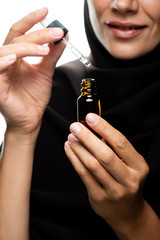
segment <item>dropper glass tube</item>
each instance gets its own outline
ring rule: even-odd
[[[68,41],[64,38],[62,40],[66,45],[67,47],[77,58],[78,59],[86,66],[89,67],[91,64],[85,56],[76,48]]]
[[[41,21],[41,25],[44,27],[61,27],[63,29],[64,33],[64,37],[62,39],[63,43],[65,43],[67,47],[78,60],[87,67],[90,67],[91,65],[91,64],[85,56],[75,47],[67,40],[64,38],[65,36],[68,32],[68,30],[57,20],[53,21],[53,22],[48,19],[49,18],[45,18]]]

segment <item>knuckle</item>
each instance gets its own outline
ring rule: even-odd
[[[18,30],[17,23],[14,23],[10,28],[10,32],[18,32]]]
[[[47,38],[49,38],[48,33],[47,35],[48,31],[49,30],[47,29],[41,29],[43,30],[38,30],[33,33],[32,38],[35,39],[33,38],[40,40]],[[27,36],[31,37],[31,33],[30,35]],[[45,30],[46,30],[47,30],[46,32]]]
[[[39,40],[41,38],[42,34],[41,30],[37,30],[35,33],[36,36]]]
[[[126,149],[128,145],[128,141],[127,138],[123,135],[121,133],[117,139],[116,143],[116,147],[122,150],[122,149]]]
[[[139,154],[138,156],[138,160],[140,164],[139,167],[138,171],[139,173],[139,178],[142,183],[146,178],[148,175],[150,171],[150,169],[147,163],[143,157],[143,156]]]
[[[106,122],[104,121],[102,122],[101,122],[100,126],[100,130],[101,132],[105,132],[108,131],[108,126]]]
[[[103,204],[106,200],[107,199],[105,194],[98,194],[97,197],[97,201],[101,204]]]
[[[146,177],[148,176],[150,170],[148,164],[146,164],[148,163],[144,164],[143,169],[143,176]]]
[[[103,203],[106,202],[107,198],[106,193],[104,191],[100,191],[102,192],[99,192],[99,194],[97,194],[92,197],[94,201],[95,202],[96,202],[100,205],[101,205],[105,204]]]
[[[124,198],[124,193],[123,193],[120,191],[114,191],[112,194],[112,201],[117,202],[118,202]]]
[[[109,195],[110,196],[109,199],[110,202],[117,202],[121,200],[125,197],[125,194],[122,188],[118,187],[120,188],[112,188],[112,189]]]
[[[100,166],[99,162],[95,159],[94,161],[93,159],[89,161],[88,167],[92,172],[96,172],[99,168]]]
[[[90,133],[86,133],[84,130],[82,133],[83,142],[87,142],[88,141],[90,137]]]
[[[134,182],[132,181],[129,185],[129,193],[130,195],[134,195],[138,193],[140,189],[140,184],[138,182]]]
[[[14,37],[11,42],[11,44],[15,44],[19,42],[18,41],[19,37]]]
[[[132,184],[130,184],[126,187],[123,189],[124,188],[119,188],[114,190],[113,188],[112,191],[110,195],[110,199],[109,199],[110,201],[115,203],[118,202],[126,202],[127,199],[131,198],[136,195],[139,191],[140,187],[138,183],[133,183],[132,181]]]
[[[37,52],[37,48],[38,49],[36,45],[37,44],[30,43],[26,43],[26,47],[28,47],[28,49],[32,52]]]
[[[140,189],[141,184],[139,180],[139,177],[137,175],[133,174],[132,176],[128,177],[127,186],[127,194],[130,195],[134,195],[138,193]]]
[[[113,165],[114,161],[114,154],[110,151],[108,149],[105,149],[101,150],[101,151],[99,155],[99,158],[100,162],[104,165]]]
[[[140,159],[142,163],[141,172],[144,177],[146,177],[148,175],[150,170],[148,165],[146,161],[145,160],[142,155],[140,155]]]
[[[148,164],[146,163],[144,163],[143,166],[142,166],[140,171],[141,177],[142,182],[145,180],[148,175],[150,170]]]
[[[84,179],[88,176],[88,172],[86,168],[82,166],[77,170],[77,171],[79,175],[82,179]]]

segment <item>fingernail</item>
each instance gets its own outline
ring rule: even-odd
[[[53,28],[50,30],[50,34],[55,37],[58,37],[62,35],[63,31],[61,28]]]
[[[49,48],[50,47],[46,46],[39,45],[37,46],[39,51],[42,53],[48,53],[49,52]]]
[[[38,15],[40,15],[48,8],[44,7],[42,8],[35,11],[35,13]]]
[[[71,143],[74,141],[78,141],[78,140],[73,134],[69,134],[68,138],[68,142]]]
[[[98,120],[98,116],[95,114],[89,113],[87,116],[87,121],[92,124],[96,124]]]
[[[65,150],[68,150],[70,147],[70,145],[68,141],[64,143],[66,144],[64,146]]]
[[[74,124],[71,124],[70,129],[73,134],[74,134],[78,133],[81,129],[80,125],[76,123],[72,123]]]

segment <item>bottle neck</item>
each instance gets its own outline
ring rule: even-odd
[[[87,95],[93,95],[97,94],[96,82],[95,79],[91,79],[89,78],[87,79],[83,79],[81,85],[82,89],[81,87],[81,94],[82,96]]]
[[[81,89],[81,94],[82,96],[89,95],[96,95],[97,94],[97,90],[95,89]]]

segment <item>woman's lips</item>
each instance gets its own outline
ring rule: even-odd
[[[113,35],[118,38],[123,39],[129,39],[134,37],[138,35],[143,32],[146,27],[146,25],[138,25],[133,23],[127,22],[127,23],[116,21],[112,21],[110,22],[106,22],[106,23],[110,30]]]

